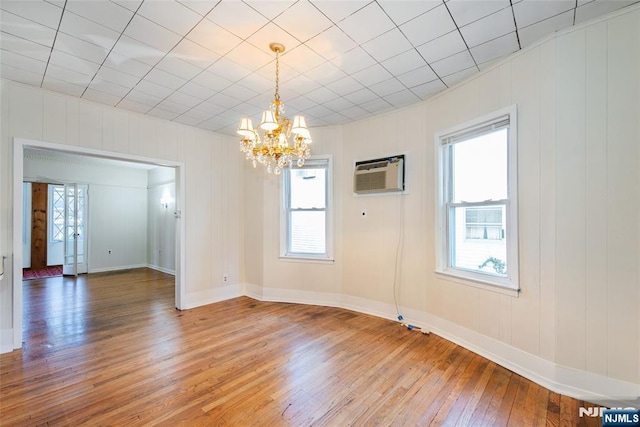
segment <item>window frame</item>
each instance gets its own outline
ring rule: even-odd
[[[308,159],[302,167],[291,166],[293,167],[283,169],[282,174],[281,208],[280,259],[288,261],[325,262],[333,263],[333,160],[331,155],[316,155]],[[325,252],[321,254],[295,252],[289,251],[291,239],[290,216],[291,209],[289,205],[290,199],[290,170],[318,168],[323,166],[326,170],[325,177],[325,209],[296,209],[296,211],[314,211],[323,210],[325,213]]]
[[[439,277],[456,282],[517,297],[519,291],[518,225],[517,168],[517,107],[512,105],[435,134],[435,146],[437,163],[436,172],[437,194],[436,213],[437,222],[436,239],[436,273]],[[508,119],[507,162],[507,198],[502,200],[493,200],[485,202],[462,202],[454,203],[449,201],[449,195],[452,184],[452,175],[447,151],[451,145],[479,135],[479,130],[487,128]],[[506,233],[505,238],[508,267],[506,276],[460,268],[452,267],[451,220],[449,210],[453,206],[476,207],[491,206],[505,206],[505,215]]]
[[[65,189],[64,185],[60,184],[48,184],[48,233],[49,243],[55,244],[56,243],[63,243],[65,235],[64,224],[61,231],[62,235],[62,239],[55,239],[54,232],[54,216],[55,212],[54,199],[54,193],[57,188],[61,188],[64,194]],[[65,198],[63,193],[62,200],[63,216],[64,218],[64,208]]]

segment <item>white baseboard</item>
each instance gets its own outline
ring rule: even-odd
[[[6,353],[10,352],[14,350],[13,345],[13,333],[14,333],[13,329],[0,329],[0,353]]]
[[[175,270],[169,269],[162,267],[150,264],[147,264],[146,267],[164,273],[175,276]]]
[[[214,288],[187,294],[184,299],[184,309],[189,309],[214,303],[242,296],[244,295],[243,288],[240,284],[230,284],[222,287]]]
[[[148,265],[146,264],[137,264],[133,265],[130,265],[116,266],[100,268],[91,268],[89,269],[89,273],[96,273],[107,272],[125,270],[140,268],[148,267]]]
[[[610,407],[640,407],[640,385],[559,365],[472,330],[463,327],[447,320],[418,310],[399,307],[405,323],[429,331],[482,356],[552,391],[578,399]],[[339,307],[391,320],[398,321],[398,309],[393,305],[354,296],[272,288],[262,288],[254,285],[244,284],[245,295],[258,300]]]

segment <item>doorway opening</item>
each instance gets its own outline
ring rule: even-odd
[[[22,286],[24,261],[23,244],[27,230],[23,223],[25,209],[23,181],[47,181],[46,177],[34,173],[25,162],[25,153],[34,152],[65,159],[75,158],[85,165],[89,164],[143,170],[160,172],[148,174],[149,184],[145,183],[144,191],[148,194],[143,201],[161,212],[154,212],[152,227],[162,235],[145,240],[145,260],[133,266],[113,261],[121,252],[106,245],[117,245],[118,241],[103,243],[109,239],[92,238],[91,233],[97,234],[96,229],[108,235],[109,222],[100,217],[105,204],[123,205],[122,194],[130,190],[114,189],[103,191],[101,195],[99,189],[91,190],[88,182],[73,182],[73,177],[63,175],[48,180],[57,185],[62,185],[65,198],[62,231],[62,241],[65,245],[62,264],[65,274],[75,275],[87,272],[92,273],[116,271],[121,267],[147,267],[174,275],[174,304],[177,309],[183,309],[184,293],[184,224],[182,220],[184,187],[184,165],[180,162],[170,161],[120,153],[116,153],[25,139],[14,138],[14,229],[13,302],[13,348],[22,347],[23,311]],[[147,227],[131,225],[125,218],[121,220],[119,226],[125,228],[130,225],[134,231],[147,233]],[[91,196],[102,202],[94,207],[96,211],[93,220],[90,205]],[[89,212],[84,219],[79,219],[77,213]],[[96,227],[91,228],[91,221],[104,223]],[[155,197],[159,191],[162,195],[156,206]],[[136,200],[135,194],[130,194],[130,200]],[[156,244],[165,245],[160,249],[155,249]],[[50,233],[46,233],[46,239],[50,240]],[[167,181],[166,176],[171,176],[171,182]],[[152,241],[147,248],[147,240]],[[97,255],[92,258],[92,250]]]

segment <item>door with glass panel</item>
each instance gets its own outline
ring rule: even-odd
[[[77,184],[65,184],[64,195],[65,199],[64,218],[64,252],[63,275],[75,275],[87,273],[88,269],[87,258],[87,239],[86,230],[88,186],[85,184]]]

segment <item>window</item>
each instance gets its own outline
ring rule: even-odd
[[[285,257],[321,259],[330,259],[331,247],[329,239],[330,233],[330,219],[331,177],[330,158],[315,157],[305,162],[302,168],[288,168],[283,171],[283,192],[284,205],[283,230],[281,255]]]
[[[439,153],[439,209],[438,272],[473,284],[496,285],[513,290],[518,290],[517,226],[516,169],[516,107],[512,107],[438,135],[436,139]]]
[[[60,185],[48,185],[49,195],[49,219],[50,241],[53,242],[62,242],[64,235],[64,186]]]

